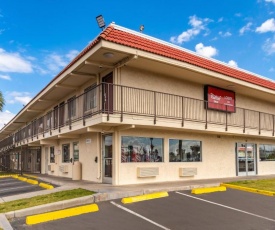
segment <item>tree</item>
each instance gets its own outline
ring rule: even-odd
[[[0,113],[2,111],[5,103],[4,98],[1,91],[0,92]]]

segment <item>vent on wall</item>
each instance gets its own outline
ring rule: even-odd
[[[179,176],[182,177],[186,177],[193,176],[197,175],[197,168],[179,168]]]
[[[63,173],[68,173],[68,165],[63,165],[59,166],[59,171]]]
[[[54,172],[54,165],[48,165],[48,171]]]
[[[154,177],[159,175],[159,168],[157,167],[138,167],[137,170],[137,177]]]

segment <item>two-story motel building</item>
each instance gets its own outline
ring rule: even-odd
[[[232,67],[216,60],[203,57],[185,49],[143,34],[115,25],[111,24],[91,43],[13,118],[7,125],[0,130],[0,165],[15,170],[72,178],[75,170],[80,170],[83,179],[100,183],[110,183],[116,185],[212,178],[222,178],[246,175],[266,175],[275,173],[275,143],[274,139],[275,113],[275,82],[244,70]],[[82,167],[75,168],[76,162],[80,162]]]

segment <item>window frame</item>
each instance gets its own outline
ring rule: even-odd
[[[75,117],[76,117],[76,96],[74,96],[70,98],[67,100],[68,109],[67,107],[68,111],[68,118],[71,119]]]
[[[79,146],[79,142],[73,142],[73,161],[79,161]],[[78,147],[77,151],[77,155],[78,157],[76,160],[75,155],[75,146],[77,146]]]
[[[275,161],[275,145],[273,144],[259,144],[259,161],[264,162],[270,162]],[[272,146],[272,148],[274,152],[270,154],[270,155],[274,154],[274,158],[268,159],[269,155],[264,158],[264,161],[261,157],[261,146],[268,146]],[[265,151],[265,147],[264,148]],[[266,153],[265,154],[266,156]]]
[[[70,157],[71,159],[70,154],[70,144],[68,143],[64,144],[62,144],[62,163],[70,163]],[[68,159],[69,160],[65,161],[64,150],[64,148],[65,146],[68,146],[68,157],[67,155]]]
[[[181,163],[195,163],[202,162],[202,142],[201,140],[189,139],[183,139],[173,138],[169,138],[168,141],[168,147],[169,163],[176,163],[174,162]],[[172,141],[173,140],[182,141],[183,144],[184,140],[186,142],[199,142],[200,145],[198,146],[200,147],[199,152],[199,160],[181,160],[177,160],[178,156],[181,158],[180,154],[179,154],[177,155],[174,153],[170,151],[170,141]],[[173,161],[171,161],[171,153],[173,153],[175,157],[175,160]],[[186,158],[187,159],[191,157],[192,156],[186,156]],[[181,157],[184,159],[185,159],[185,157],[183,156]],[[185,152],[182,153],[185,154]]]
[[[120,150],[120,163],[164,163],[164,145],[165,139],[161,137],[131,136],[121,136],[120,139],[120,145],[121,143]],[[128,141],[130,142],[137,141],[141,144],[138,148],[138,145],[129,145],[129,143],[127,147],[124,147],[123,142],[123,138],[131,138],[133,139]],[[162,140],[159,147],[155,145],[154,144],[153,140],[158,141]],[[138,141],[139,137],[142,141],[142,139],[148,140],[143,143],[139,140]]]
[[[55,163],[55,150],[54,146],[50,146],[50,163]]]
[[[95,83],[84,89],[84,106],[83,104],[84,109],[84,113],[88,112],[96,108],[97,106],[97,84]]]

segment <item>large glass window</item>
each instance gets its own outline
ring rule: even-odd
[[[89,87],[84,90],[84,111],[87,111],[92,109],[96,107],[96,95],[97,95],[96,91],[97,87],[96,89],[96,84],[93,84],[93,85]]]
[[[75,96],[71,98],[68,100],[68,114],[69,118],[75,117],[76,115],[76,98]]]
[[[161,138],[139,137],[128,136],[124,136],[122,137],[121,146],[121,162],[163,162],[163,139]]]
[[[50,148],[50,163],[55,163],[55,159],[54,148],[52,145]]]
[[[263,161],[275,161],[275,145],[268,145],[262,144],[259,146],[260,160]]]
[[[184,140],[174,139],[170,139],[169,142],[169,161],[172,162],[197,162],[202,160],[201,151],[201,141],[195,140]]]
[[[47,114],[46,117],[46,125],[45,129],[47,130],[50,129],[51,119],[51,112]]]
[[[76,143],[73,143],[73,160],[75,161],[79,161],[79,149],[78,142],[74,142]]]
[[[68,144],[63,144],[62,147],[62,161],[63,163],[67,163],[70,162],[70,145]]]

